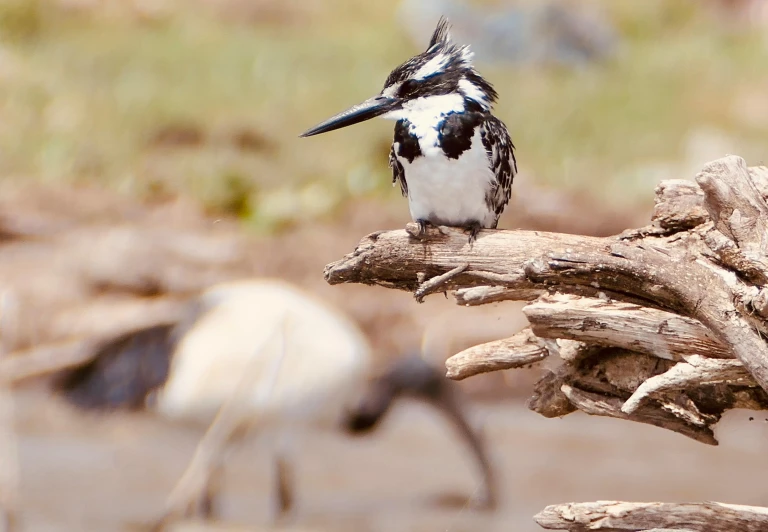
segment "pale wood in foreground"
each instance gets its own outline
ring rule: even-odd
[[[614,501],[599,501],[588,503],[570,503],[548,506],[533,518],[544,529],[577,531],[604,530],[613,532],[624,531],[647,531],[659,528],[678,531],[689,530],[700,532],[763,532],[768,529],[768,509],[760,507],[733,505],[714,502],[694,503],[667,503],[659,502],[637,503]]]

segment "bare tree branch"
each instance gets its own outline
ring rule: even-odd
[[[364,239],[354,253],[326,267],[325,276],[329,283],[355,282],[408,290],[418,289],[420,274],[430,276],[441,275],[467,262],[469,268],[454,277],[446,288],[465,288],[492,284],[518,290],[543,289],[556,286],[558,291],[571,294],[573,287],[589,286],[644,300],[650,304],[701,321],[721,343],[731,346],[733,352],[745,365],[764,389],[768,389],[768,347],[759,333],[734,305],[733,289],[739,284],[735,274],[699,259],[703,246],[695,234],[665,238],[650,237],[642,240],[626,240],[524,231],[483,231],[473,246],[469,246],[462,230],[442,227],[430,229],[426,240],[415,240],[402,230],[377,233]]]
[[[529,328],[527,328],[512,337],[474,346],[451,357],[446,361],[447,377],[455,380],[459,380],[482,373],[500,370],[525,367],[540,361],[550,355],[544,341],[536,338]]]
[[[587,392],[565,384],[560,388],[570,402],[580,410],[588,414],[626,419],[665,428],[684,435],[703,443],[716,446],[718,443],[711,428],[697,424],[687,422],[678,415],[671,414],[663,409],[650,406],[641,406],[631,414],[624,413],[621,409],[622,403],[621,399],[610,397],[604,395]]]
[[[695,355],[686,358],[686,362],[677,364],[665,373],[647,379],[622,406],[622,411],[629,414],[637,410],[646,399],[661,395],[671,390],[695,388],[700,386],[723,383],[736,386],[756,386],[756,383],[738,360],[714,360]]]
[[[602,345],[619,347],[672,360],[681,360],[686,354],[700,354],[716,358],[733,358],[731,352],[698,321],[668,312],[617,301],[609,301],[563,294],[544,296],[524,307],[523,311],[531,324],[531,328],[536,335],[543,338],[564,338]]]
[[[455,297],[459,305],[470,306],[474,306],[508,300],[521,301],[530,301],[534,300],[546,292],[542,290],[536,289],[512,289],[500,286],[478,286],[476,287],[464,288],[460,289],[455,292]]]

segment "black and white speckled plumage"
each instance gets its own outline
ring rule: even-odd
[[[394,94],[400,97],[410,98],[412,102],[423,102],[421,106],[412,105],[392,114],[399,119],[395,126],[394,139],[389,158],[394,183],[399,184],[403,195],[409,198],[412,215],[416,221],[439,224],[496,228],[499,218],[510,199],[512,183],[517,170],[513,144],[503,122],[491,114],[491,109],[498,95],[491,84],[482,78],[471,65],[471,53],[467,47],[454,44],[450,39],[447,21],[441,19],[431,39],[427,50],[399,66],[388,76],[382,94]],[[453,205],[441,212],[439,203],[420,201],[412,196],[415,191],[408,183],[431,172],[444,172],[448,181],[451,174],[468,172],[467,167],[452,163],[461,161],[472,149],[485,151],[485,163],[494,175],[485,182],[483,198],[487,212],[478,216],[470,216],[472,210]],[[433,160],[434,165],[413,164],[420,157]],[[477,201],[477,196],[469,194],[466,201]],[[451,191],[462,194],[460,184]],[[468,189],[472,187],[471,176],[467,182]],[[436,189],[442,184],[431,180]],[[438,194],[434,190],[426,194]],[[478,131],[481,142],[477,142]]]
[[[378,116],[395,120],[394,138],[389,157],[394,184],[399,184],[403,195],[407,197],[412,218],[423,227],[428,224],[462,227],[471,229],[470,242],[481,228],[496,228],[499,218],[509,201],[512,183],[517,172],[514,148],[506,127],[491,111],[498,94],[491,84],[476,71],[472,63],[473,55],[468,46],[455,44],[450,38],[448,21],[441,18],[432,36],[426,51],[408,60],[393,70],[387,78],[380,94],[333,117],[307,131],[304,136],[326,132]]]
[[[496,178],[487,191],[485,200],[488,208],[495,213],[495,221],[487,228],[496,228],[499,218],[510,199],[513,180],[517,172],[516,160],[514,154],[514,146],[503,122],[489,113],[451,113],[440,123],[438,136],[443,153],[450,159],[458,159],[464,151],[471,148],[471,138],[475,128],[479,127],[483,146],[487,154],[488,162],[494,173]],[[399,184],[403,197],[408,197],[408,188],[405,170],[399,159],[404,158],[410,162],[422,155],[417,138],[408,132],[408,121],[404,119],[396,123],[394,141],[390,151],[389,162],[393,177],[392,184]]]
[[[496,221],[492,228],[496,228],[500,216],[510,199],[513,180],[517,172],[517,165],[514,153],[514,147],[507,129],[501,120],[489,114],[481,125],[481,133],[484,146],[494,173],[496,177],[496,181],[488,192],[486,198],[487,205],[496,212]]]

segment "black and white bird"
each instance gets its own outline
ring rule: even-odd
[[[403,63],[390,73],[380,94],[326,120],[301,135],[305,137],[338,129],[379,116],[397,121],[389,161],[393,174],[393,185],[399,183],[402,192],[408,199],[412,219],[419,224],[422,235],[428,224],[461,227],[470,232],[469,241],[473,242],[481,228],[496,228],[499,218],[510,199],[512,183],[517,170],[514,148],[505,124],[492,114],[492,107],[497,98],[497,91],[472,67],[473,54],[468,46],[455,44],[451,39],[448,21],[441,17],[430,40],[427,50]]]

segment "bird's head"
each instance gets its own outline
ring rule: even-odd
[[[326,120],[300,135],[306,137],[338,129],[380,116],[397,120],[419,114],[441,114],[468,109],[489,111],[497,97],[496,91],[474,68],[472,62],[473,54],[467,45],[457,45],[452,41],[448,21],[441,17],[426,50],[395,68],[388,76],[381,93]]]

